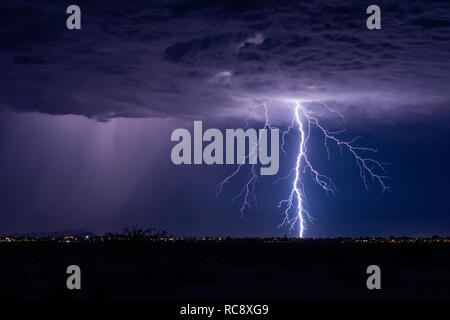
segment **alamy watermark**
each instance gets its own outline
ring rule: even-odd
[[[274,175],[278,173],[279,167],[279,129],[274,128],[257,130],[252,128],[245,129],[225,129],[225,142],[224,136],[221,130],[214,128],[210,128],[203,132],[203,126],[202,121],[194,121],[193,128],[193,139],[190,131],[184,128],[175,129],[171,135],[171,141],[178,142],[172,149],[171,154],[171,159],[173,163],[177,165],[184,164],[219,164],[257,164],[259,159],[260,166],[260,175]],[[204,148],[203,147],[204,142],[209,142]],[[268,138],[270,131],[270,143]]]

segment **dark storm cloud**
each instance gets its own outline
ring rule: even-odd
[[[37,111],[52,114],[79,114],[102,120],[118,117],[190,117],[237,114],[258,99],[300,98],[306,100],[332,101],[344,109],[370,114],[376,118],[386,112],[399,116],[417,113],[433,114],[446,109],[449,101],[450,63],[447,56],[450,48],[449,5],[447,1],[414,2],[402,3],[377,1],[382,10],[382,30],[370,31],[365,28],[367,1],[353,1],[340,5],[325,1],[155,1],[146,3],[139,1],[110,1],[102,3],[79,2],[82,12],[82,31],[68,31],[65,27],[65,4],[52,1],[32,2],[16,2],[1,7],[0,36],[1,52],[0,104],[15,110]]]

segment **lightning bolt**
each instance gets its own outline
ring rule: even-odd
[[[244,215],[245,210],[253,207],[252,202],[257,208],[256,194],[255,189],[258,176],[256,169],[256,164],[252,164],[251,169],[251,176],[244,185],[240,192],[231,199],[233,204],[238,198],[243,197],[243,202],[240,209],[241,217]],[[248,158],[256,153],[260,144],[260,136],[259,136],[256,144],[245,157],[244,163],[238,165],[236,169],[228,176],[221,181],[217,186],[216,198],[218,197],[222,191],[225,184],[227,184],[234,177],[238,174]],[[265,120],[263,129],[273,129],[269,121],[267,104],[263,104],[264,110]],[[249,125],[249,119],[246,119],[246,123],[245,130]]]
[[[314,114],[306,109],[297,99],[288,102],[293,105],[293,118],[286,130],[281,130],[282,134],[281,138],[282,142],[281,147],[282,152],[287,154],[285,147],[287,135],[293,130],[297,130],[299,138],[297,155],[295,165],[287,176],[277,179],[274,183],[291,178],[294,175],[289,194],[287,198],[279,202],[278,207],[284,209],[283,214],[284,218],[280,226],[287,225],[291,231],[298,225],[298,236],[302,238],[306,229],[306,217],[312,222],[312,218],[305,206],[306,202],[303,180],[305,174],[309,172],[312,180],[326,192],[335,195],[336,189],[331,178],[319,172],[308,158],[308,143],[312,127],[319,130],[324,139],[324,144],[328,157],[331,158],[329,142],[335,145],[340,149],[341,155],[345,150],[353,157],[366,190],[368,190],[368,178],[378,183],[383,192],[390,190],[386,182],[390,178],[385,175],[386,171],[384,164],[374,159],[361,155],[367,152],[377,153],[376,149],[354,145],[360,137],[356,137],[347,141],[337,137],[345,130],[335,131],[328,131]],[[257,204],[255,191],[258,175],[254,164],[252,164],[249,178],[239,193],[232,198],[232,203],[239,198],[244,198],[240,211],[241,217],[246,210]],[[233,172],[219,183],[217,187],[217,196],[222,192],[224,185],[239,173],[244,164],[240,164]],[[320,103],[328,112],[337,115],[345,123],[345,118],[341,113],[324,103]],[[265,118],[264,129],[272,129],[269,119],[267,105],[263,104]],[[258,143],[249,153],[246,159],[255,153],[260,142],[258,137]],[[291,212],[295,213],[292,217]]]

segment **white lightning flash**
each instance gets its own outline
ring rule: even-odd
[[[295,165],[287,176],[277,179],[275,183],[289,178],[294,174],[293,180],[288,198],[280,201],[278,207],[284,207],[284,217],[280,226],[287,225],[292,230],[298,224],[298,234],[301,239],[306,228],[305,216],[312,222],[312,218],[305,206],[305,197],[303,179],[305,173],[309,172],[313,181],[319,185],[323,190],[334,195],[336,190],[332,180],[327,176],[322,174],[314,168],[307,154],[307,147],[311,129],[313,127],[317,128],[324,137],[324,146],[330,159],[330,152],[329,141],[340,148],[341,154],[345,150],[349,152],[355,160],[362,180],[366,189],[368,190],[367,178],[377,182],[381,187],[383,192],[390,189],[386,183],[388,176],[376,173],[386,171],[382,163],[373,159],[361,155],[361,152],[377,152],[377,149],[355,146],[355,143],[360,137],[345,141],[336,137],[345,130],[333,132],[324,128],[316,117],[311,114],[298,100],[292,100],[294,113],[292,121],[288,128],[282,131],[282,139],[281,150],[286,153],[284,147],[286,140],[286,136],[292,130],[298,130],[299,140],[298,152]],[[258,177],[255,165],[252,165],[250,178],[239,193],[232,198],[233,203],[236,199],[243,197],[243,201],[240,211],[242,216],[245,210],[257,205],[255,188]],[[244,164],[240,164],[235,171],[218,184],[217,195],[221,193],[225,184],[238,174]],[[336,114],[345,122],[343,114],[325,104],[321,103],[328,112]],[[269,120],[267,107],[264,103],[265,117],[264,129],[272,127]],[[256,146],[249,153],[246,159],[256,151]],[[291,212],[296,212],[292,217]]]

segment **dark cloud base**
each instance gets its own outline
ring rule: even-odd
[[[326,1],[112,1],[99,4],[79,1],[82,12],[82,31],[68,31],[65,27],[65,6],[58,1],[15,1],[1,6],[0,37],[1,52],[0,57],[0,105],[19,111],[34,111],[52,114],[77,114],[103,121],[116,117],[161,117],[192,118],[241,115],[241,110],[252,106],[261,99],[276,100],[295,98],[306,100],[330,101],[343,110],[351,106],[380,119],[389,116],[408,118],[425,105],[429,114],[448,112],[450,65],[447,52],[450,48],[449,1],[412,1],[408,2],[378,1],[382,10],[382,30],[370,31],[365,28],[367,1],[348,1],[342,4]]]

